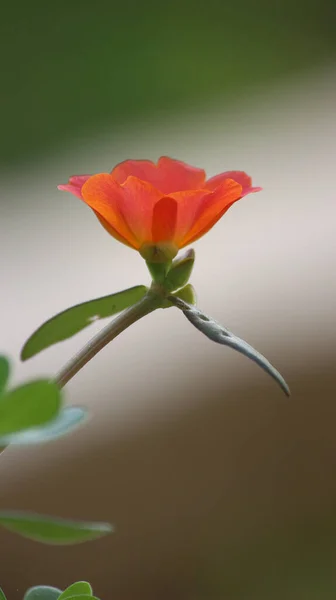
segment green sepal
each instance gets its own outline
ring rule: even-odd
[[[171,296],[178,298],[191,305],[195,305],[197,301],[196,293],[194,288],[191,284],[187,284],[187,285],[180,289]]]
[[[146,262],[153,263],[170,263],[174,259],[178,252],[178,249],[173,242],[160,242],[156,243],[155,242],[151,243],[143,243],[139,250],[140,255],[144,258]]]
[[[195,258],[195,253],[193,249],[189,249],[185,254],[173,261],[164,281],[164,285],[165,289],[169,292],[173,292],[181,288],[187,284],[189,280],[194,264]]]
[[[171,261],[165,262],[152,262],[146,261],[147,267],[149,271],[152,278],[153,282],[163,284],[166,278],[168,272],[171,266]]]
[[[2,589],[0,587],[0,600],[7,600],[7,599]]]

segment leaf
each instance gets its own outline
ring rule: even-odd
[[[0,394],[2,393],[6,386],[9,376],[10,370],[9,363],[6,357],[4,356],[0,356]],[[1,596],[0,599],[1,600]]]
[[[10,434],[6,436],[0,436],[0,446],[17,445],[31,445],[53,441],[73,431],[88,418],[88,411],[80,407],[66,407],[60,411],[58,415],[44,426],[28,428],[20,432]]]
[[[95,596],[84,594],[76,595],[68,596],[67,595],[67,600],[85,600],[89,599],[94,600],[98,600],[100,599]]]
[[[28,589],[25,595],[23,600],[58,600],[62,592],[58,589],[53,587],[47,586],[37,586]]]
[[[77,582],[69,586],[66,590],[62,592],[61,597],[60,595],[59,600],[67,600],[73,596],[77,597],[81,595],[85,597],[92,597],[92,589],[89,583],[83,581]]]
[[[189,321],[200,331],[210,339],[215,342],[232,348],[243,354],[256,363],[277,382],[287,396],[291,394],[288,386],[281,374],[274,368],[268,360],[251,346],[214,320],[206,315],[198,309],[191,305],[186,303],[182,300],[171,295],[168,298],[174,305],[181,309]]]
[[[111,524],[100,522],[89,522],[75,521],[28,513],[15,511],[0,511],[0,525],[11,531],[33,540],[49,544],[64,545],[68,545],[80,543],[91,540],[97,539],[112,532],[113,528]]]
[[[147,287],[140,285],[125,290],[117,293],[82,303],[69,308],[54,316],[39,327],[30,337],[26,342],[21,352],[21,359],[25,361],[45,349],[57,343],[69,338],[90,325],[93,321],[115,315],[125,309],[142,299],[147,292]]]
[[[0,600],[7,600],[7,599],[2,589],[0,587]]]
[[[32,427],[40,426],[55,418],[60,408],[62,395],[60,390],[55,382],[48,380],[36,380],[23,385],[12,390],[4,394],[0,397],[0,436],[11,434]]]
[[[94,600],[98,600],[100,599],[95,596],[84,594],[76,595],[78,594],[75,595],[67,596],[67,600],[85,600],[89,599]]]

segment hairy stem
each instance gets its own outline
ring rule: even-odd
[[[92,358],[110,342],[131,325],[156,309],[162,306],[162,297],[150,291],[147,295],[138,302],[129,308],[125,310],[95,336],[60,370],[55,379],[60,388],[64,387]]]

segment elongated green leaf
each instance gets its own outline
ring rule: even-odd
[[[37,586],[27,590],[23,600],[58,600],[62,592],[58,589],[53,587],[47,586]]]
[[[114,294],[85,302],[72,307],[54,316],[38,328],[26,342],[21,352],[21,358],[23,361],[28,359],[45,349],[55,344],[71,337],[88,326],[94,321],[100,319],[112,316],[134,304],[143,298],[148,290],[145,286],[139,285]]]
[[[268,360],[251,346],[214,320],[206,315],[194,306],[186,303],[182,300],[173,296],[169,296],[169,300],[176,306],[181,309],[189,321],[200,331],[210,339],[215,342],[232,348],[243,354],[256,363],[278,383],[287,396],[291,394],[288,386],[281,374],[274,368]]]
[[[84,596],[84,597],[88,598],[92,597],[92,589],[89,583],[83,581],[81,582],[77,582],[71,585],[65,590],[64,590],[58,600],[67,600],[72,597]]]
[[[53,441],[73,431],[88,418],[88,411],[80,407],[67,407],[59,411],[58,415],[54,419],[43,426],[30,428],[17,433],[10,434],[6,436],[0,436],[0,446],[17,445],[31,445]]]
[[[8,381],[10,370],[9,363],[6,357],[4,356],[0,356],[0,394],[3,393]],[[1,600],[1,596],[0,599]]]
[[[50,544],[63,545],[70,545],[96,539],[106,535],[113,531],[113,526],[107,523],[75,521],[22,512],[12,511],[0,511],[0,524],[9,530],[15,532],[33,540]]]
[[[7,599],[2,589],[0,587],[0,600],[7,600]]]
[[[57,384],[49,380],[37,380],[23,385],[12,390],[0,396],[0,436],[4,436],[21,431],[24,429],[43,425],[56,417],[61,405],[61,392]]]

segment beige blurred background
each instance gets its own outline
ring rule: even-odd
[[[157,159],[163,153],[206,169],[210,176],[227,169],[245,169],[264,190],[237,203],[206,237],[195,244],[196,260],[192,281],[197,291],[199,306],[266,355],[285,377],[293,393],[288,400],[272,380],[247,359],[202,337],[177,310],[157,311],[127,331],[101,353],[65,388],[67,403],[89,406],[92,420],[74,435],[43,447],[10,449],[1,455],[1,508],[33,510],[56,515],[114,522],[117,532],[104,540],[70,548],[46,547],[0,531],[0,582],[10,600],[22,598],[25,588],[40,583],[64,587],[77,579],[88,579],[101,599],[195,600],[332,599],[336,592],[335,304],[335,191],[333,185],[336,148],[336,67],[331,60],[259,85],[227,105],[218,94],[201,104],[153,117],[144,116],[127,124],[103,125],[74,136],[64,146],[28,161],[3,162],[0,232],[2,256],[0,275],[3,286],[0,320],[1,348],[13,358],[13,383],[44,374],[53,374],[102,326],[101,322],[22,365],[18,358],[23,341],[44,320],[67,306],[149,280],[141,257],[111,239],[80,201],[55,189],[72,174],[110,170],[114,164],[128,157]]]
[[[92,361],[66,388],[66,401],[91,407],[92,421],[75,435],[42,448],[9,450],[3,455],[1,505],[69,516],[110,520],[116,524],[116,533],[107,540],[72,549],[46,548],[3,533],[2,579],[4,588],[15,577],[18,589],[38,581],[62,586],[77,578],[90,578],[103,598],[178,598],[298,598],[298,586],[305,585],[304,598],[312,586],[336,586],[335,565],[335,466],[336,462],[334,352],[335,335],[334,230],[336,208],[331,180],[335,161],[335,70],[331,68],[309,74],[237,106],[229,118],[216,106],[210,119],[201,113],[122,135],[111,144],[107,135],[79,149],[75,147],[66,157],[3,181],[8,201],[0,236],[12,259],[1,266],[5,289],[1,326],[3,348],[17,358],[23,340],[43,319],[73,303],[149,279],[139,256],[110,239],[82,203],[54,188],[72,172],[96,171],[128,155],[156,157],[162,152],[205,167],[210,175],[227,168],[245,168],[265,190],[237,204],[196,248],[197,258],[193,279],[201,307],[259,349],[281,370],[293,391],[289,401],[266,375],[243,357],[202,339],[177,310],[160,311],[134,326]],[[101,325],[95,324],[90,329],[23,365],[16,361],[14,381],[37,375],[54,373]],[[24,192],[26,205],[19,209],[15,202]]]

